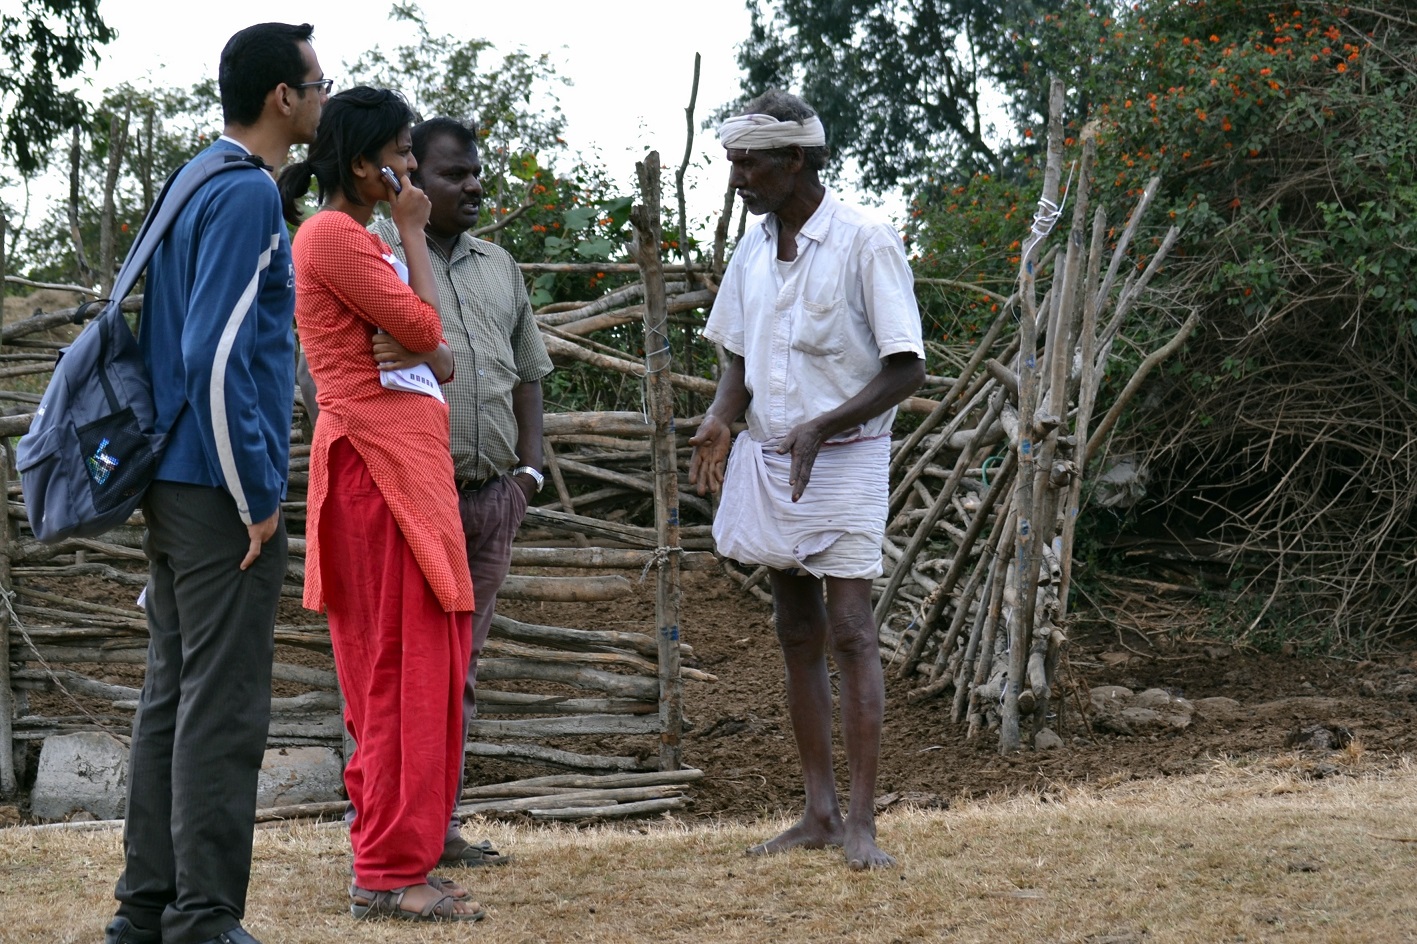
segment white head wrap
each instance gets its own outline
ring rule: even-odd
[[[771,149],[796,145],[804,147],[822,146],[826,144],[824,129],[819,117],[813,116],[800,122],[795,120],[781,121],[772,116],[763,114],[747,114],[726,120],[718,127],[718,136],[721,143],[726,149]]]

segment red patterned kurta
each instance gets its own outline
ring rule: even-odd
[[[347,438],[367,466],[432,590],[446,611],[472,611],[474,604],[451,461],[447,406],[429,395],[384,389],[371,353],[371,336],[380,328],[409,350],[428,351],[443,341],[439,313],[399,279],[388,259],[393,258],[389,247],[344,212],[325,210],[302,223],[292,244],[296,279],[296,319],[300,341],[318,389],[319,418],[312,449],[307,504],[307,559],[304,606],[323,611],[325,600],[319,565],[319,519],[327,495],[329,446],[341,437]]]

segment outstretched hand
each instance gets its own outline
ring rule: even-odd
[[[689,482],[696,487],[697,494],[703,496],[707,490],[717,496],[721,491],[727,459],[731,444],[731,431],[728,425],[718,418],[711,415],[705,417],[694,436],[689,439],[689,444],[693,447],[689,469]]]
[[[792,458],[789,476],[789,483],[792,487],[791,501],[796,502],[800,499],[808,484],[821,445],[825,437],[817,425],[810,421],[798,425],[791,430],[776,449],[779,454],[791,454]]]

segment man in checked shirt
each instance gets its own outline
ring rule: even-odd
[[[418,165],[411,177],[433,203],[425,232],[438,285],[438,306],[455,364],[454,377],[442,389],[450,407],[451,445],[475,600],[472,652],[464,695],[464,722],[475,716],[475,681],[480,652],[484,648],[495,610],[496,595],[509,570],[512,544],[531,497],[542,488],[542,379],[553,367],[536,325],[522,275],[513,258],[502,248],[472,236],[482,204],[481,165],[475,132],[453,118],[435,117],[413,127],[412,148]],[[441,865],[503,865],[510,859],[486,842],[470,843],[463,839],[455,816],[446,836]],[[379,335],[375,355],[385,370],[415,363],[388,335]],[[378,220],[370,227],[403,259],[404,251],[392,219]],[[314,388],[302,369],[303,400],[314,409]]]

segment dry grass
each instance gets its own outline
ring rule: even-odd
[[[689,826],[672,823],[587,829],[474,822],[467,831],[516,850],[519,859],[507,869],[460,872],[492,914],[474,927],[354,922],[342,902],[349,860],[346,835],[335,825],[294,825],[259,832],[248,928],[268,944],[480,941],[673,942],[960,941],[1101,942],[1396,942],[1417,940],[1417,899],[1412,879],[1417,861],[1417,769],[1406,759],[1382,765],[1354,750],[1316,778],[1315,763],[1290,756],[1248,762],[1218,761],[1202,776],[1073,788],[1021,799],[963,803],[948,812],[892,811],[881,818],[882,845],[900,856],[901,868],[865,875],[849,873],[833,852],[802,852],[766,860],[746,860],[740,851],[779,824]],[[94,942],[112,907],[110,892],[121,859],[118,833],[17,830],[0,830],[0,940],[7,942]]]

